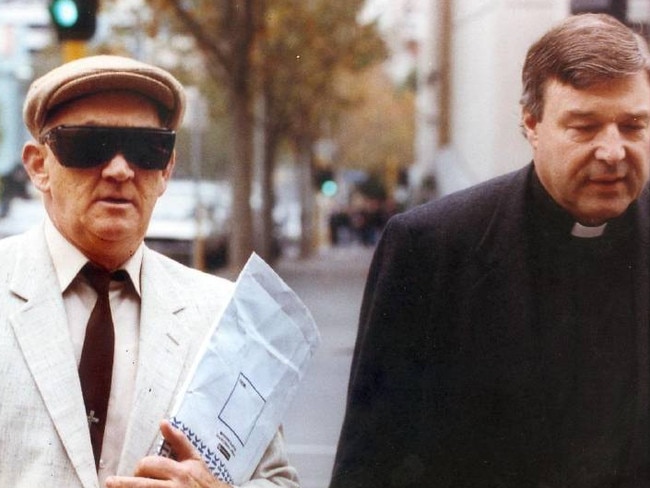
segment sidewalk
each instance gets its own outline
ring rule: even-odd
[[[305,273],[318,273],[319,276],[326,277],[330,275],[349,274],[355,275],[364,274],[364,280],[371,259],[374,248],[361,246],[356,244],[336,247],[324,247],[309,258],[289,257],[281,257],[274,265],[274,269],[280,274],[285,273],[289,275]]]
[[[354,245],[340,247],[324,248],[318,254],[306,259],[294,258],[281,259],[273,266],[276,271],[299,296],[309,308],[321,330],[322,338],[321,348],[327,347],[339,350],[348,348],[350,353],[356,339],[357,319],[368,269],[374,248]]]
[[[284,429],[290,462],[298,469],[302,488],[327,488],[329,482],[339,434],[343,419],[349,370],[356,334],[359,309],[367,272],[373,250],[364,246],[350,246],[324,249],[317,255],[308,259],[285,258],[277,262],[274,267],[278,273],[300,297],[312,313],[321,333],[322,342],[314,357],[296,397],[285,417]]]

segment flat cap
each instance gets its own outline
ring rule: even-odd
[[[33,137],[38,138],[50,112],[61,104],[86,96],[109,90],[126,90],[141,94],[151,99],[162,107],[167,116],[163,122],[167,128],[176,130],[180,124],[185,108],[185,92],[179,81],[169,73],[161,68],[126,57],[109,55],[100,55],[81,58],[64,64],[52,70],[34,81],[29,88],[23,107],[23,121]]]

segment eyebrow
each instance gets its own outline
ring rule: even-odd
[[[561,117],[561,120],[581,119],[592,118],[600,118],[597,112],[592,111],[570,110]],[[650,112],[643,110],[638,112],[628,112],[624,113],[621,117],[617,117],[617,120],[630,120],[630,119],[647,121],[650,120]]]

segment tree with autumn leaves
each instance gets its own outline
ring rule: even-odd
[[[274,199],[272,179],[279,147],[285,141],[292,147],[301,172],[303,219],[303,255],[309,253],[311,237],[312,177],[315,144],[326,132],[341,111],[351,103],[338,82],[342,75],[360,72],[385,58],[385,47],[373,24],[363,25],[356,20],[364,1],[359,0],[163,0],[145,0],[154,13],[154,22],[179,31],[193,39],[202,57],[205,74],[210,81],[225,87],[232,130],[232,185],[233,189],[232,226],[229,260],[232,269],[240,269],[254,249],[254,233],[252,211],[250,206],[253,172],[253,136],[257,126],[262,128],[264,139],[262,161],[262,228],[259,233],[265,238],[256,251],[267,259],[271,259],[272,213]]]

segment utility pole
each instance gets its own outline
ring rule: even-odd
[[[439,86],[438,95],[439,117],[438,147],[442,148],[451,143],[451,98],[452,94],[451,79],[451,59],[452,39],[453,33],[452,22],[453,0],[438,0],[439,15],[439,51],[438,55],[439,61]]]

